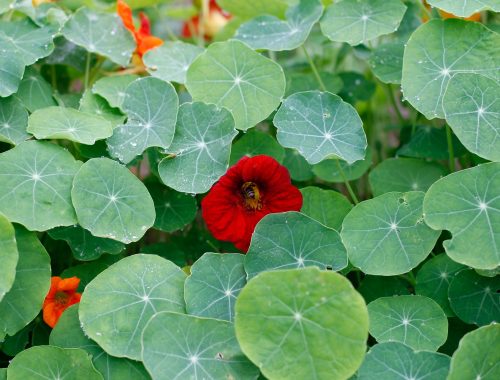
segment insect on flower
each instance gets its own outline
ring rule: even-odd
[[[43,309],[43,320],[52,328],[56,325],[63,312],[70,306],[79,302],[80,302],[81,294],[76,292],[80,282],[80,278],[74,277],[63,279],[57,276],[53,276],[51,279],[51,287],[44,301],[42,309]]]

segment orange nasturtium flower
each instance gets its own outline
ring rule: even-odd
[[[80,282],[80,278],[74,277],[63,279],[57,276],[51,277],[51,286],[43,304],[43,320],[52,328],[55,326],[65,309],[74,304],[80,302],[81,294],[76,292]]]
[[[140,23],[140,28],[138,29],[134,26],[131,8],[122,0],[117,0],[117,10],[118,14],[122,20],[125,27],[130,31],[131,31],[136,41],[136,52],[140,58],[141,56],[149,50],[163,44],[163,40],[157,37],[151,35],[151,30],[149,18],[142,12],[139,13]]]
[[[441,18],[445,19],[454,18],[461,18],[450,13],[446,12],[442,10],[439,10],[439,15],[440,13]],[[466,18],[462,18],[463,19],[470,21],[481,21],[481,13],[474,13],[474,14]],[[426,0],[422,0],[425,6],[429,11],[431,8],[429,4],[428,4]],[[427,22],[428,20],[427,14],[422,17],[422,22]]]

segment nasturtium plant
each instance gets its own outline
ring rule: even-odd
[[[168,379],[425,380],[498,379],[499,373],[500,175],[500,1],[493,0],[0,0],[0,263],[0,379]]]

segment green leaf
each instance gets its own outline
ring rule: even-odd
[[[305,41],[309,35],[314,25],[320,18],[323,12],[323,6],[319,0],[299,0],[297,5],[290,6],[285,14],[286,20],[284,21],[275,16],[267,15],[260,16],[252,20],[241,25],[237,31],[234,38],[246,43],[253,49],[264,49],[276,51],[289,50],[293,50],[301,46]]]
[[[366,275],[361,282],[361,283],[357,290],[358,290],[365,300],[368,303],[382,297],[405,295],[410,295],[409,287],[409,283],[399,277],[383,276],[376,276]]]
[[[446,119],[453,131],[468,150],[486,159],[493,161],[500,161],[500,83],[485,76],[474,74],[456,74],[449,82],[443,100],[443,108]]]
[[[251,3],[246,0],[217,0],[221,8],[233,15],[248,19],[266,14],[272,15],[280,17],[284,16],[289,4],[294,2],[291,0],[253,0]]]
[[[313,175],[312,168],[306,160],[297,150],[293,149],[285,149],[285,157],[283,161],[283,164],[289,171],[291,178],[296,181],[307,181],[312,179]]]
[[[124,27],[122,22],[118,15],[109,13],[99,13],[87,8],[82,7],[73,14],[65,24],[61,32],[64,37],[77,45],[85,48],[89,53],[96,53],[106,57],[118,65],[125,66],[129,63],[132,54],[136,48],[136,43],[131,33]]]
[[[18,144],[29,138],[30,135],[26,133],[26,131],[28,120],[28,112],[18,99],[13,96],[6,98],[0,98],[0,141],[12,144]]]
[[[478,275],[473,269],[468,269],[460,272],[454,277],[449,286],[448,297],[452,309],[460,319],[467,323],[479,325],[485,325],[493,322],[497,322],[500,315],[500,301],[499,297],[500,287],[500,277],[485,277]]]
[[[194,263],[190,270],[191,274],[186,280],[185,285],[185,291],[186,309],[189,314],[197,316],[226,320],[232,322],[234,318],[234,309],[236,300],[241,290],[246,283],[246,279],[247,275],[243,265],[245,256],[240,254],[230,254],[206,253]]]
[[[500,228],[500,163],[489,163],[454,173],[443,178],[432,185],[425,196],[424,204],[425,222],[434,229],[445,229],[450,231],[453,239],[445,241],[443,245],[449,257],[455,261],[479,269],[494,269],[500,265],[500,236],[498,232]]]
[[[468,378],[472,379],[491,380],[497,379],[500,374],[500,369],[498,365],[500,361],[500,350],[498,350],[498,346],[500,339],[500,324],[494,324],[482,327],[467,334],[463,337],[458,348],[454,353],[451,360],[451,368],[447,380],[460,380]]]
[[[373,51],[369,59],[369,63],[373,73],[379,80],[385,83],[392,83],[397,84],[401,83],[404,47],[403,42],[391,42],[393,43],[388,43],[377,46]]]
[[[415,108],[429,119],[445,116],[442,105],[444,95],[450,79],[458,73],[474,73],[483,75],[495,80],[499,80],[498,62],[500,58],[500,53],[495,47],[500,44],[500,36],[479,23],[455,19],[441,20],[434,19],[420,26],[412,35],[406,47],[403,62],[402,89],[406,98]],[[460,44],[455,43],[460,40]]]
[[[369,181],[374,197],[388,192],[395,191],[403,192],[408,191],[427,191],[431,185],[445,175],[445,169],[439,164],[417,159],[407,158],[391,158],[383,161],[372,170],[369,175]]]
[[[346,247],[350,262],[367,274],[388,276],[401,274],[409,271],[423,261],[431,251],[440,235],[440,231],[434,231],[425,224],[422,207],[424,196],[424,192],[409,192],[405,193],[391,192],[360,203],[354,207],[344,220],[341,234],[343,243]]]
[[[193,193],[205,193],[227,171],[232,141],[237,133],[234,127],[234,121],[232,115],[227,109],[199,102],[181,104],[179,111],[178,120],[173,141],[167,150],[174,157],[167,157],[161,161],[158,168],[161,179],[168,186],[180,192]]]
[[[285,70],[287,81],[286,91],[285,95],[288,96],[298,92],[311,91],[318,89],[318,81],[313,72],[304,72],[296,70]],[[339,93],[343,86],[343,82],[339,75],[334,74],[326,71],[321,71],[319,74],[328,92],[336,94]]]
[[[172,42],[166,41],[161,46],[146,52],[142,58],[148,72],[153,76],[168,82],[172,81],[182,84],[186,83],[186,74],[191,63],[205,50],[197,46],[179,41]]]
[[[121,108],[128,116],[126,123],[116,128],[113,132],[113,136],[107,140],[108,149],[111,155],[124,163],[128,163],[141,154],[149,147],[156,147],[167,148],[173,140],[179,102],[174,86],[157,78],[147,77],[133,81],[127,88]]]
[[[114,76],[104,77],[95,82],[94,86],[92,88],[92,92],[106,99],[111,107],[116,107],[121,109],[124,100],[126,96],[126,90],[129,85],[134,81],[140,77],[136,75],[118,75]]]
[[[78,260],[84,261],[95,260],[105,253],[113,254],[117,254],[124,250],[125,246],[124,244],[114,240],[96,237],[86,230],[77,225],[66,227],[61,227],[48,231],[50,237],[56,240],[63,240],[67,242],[70,247],[74,257]]]
[[[352,45],[357,45],[371,40],[382,35],[389,34],[396,31],[404,15],[407,8],[400,0],[345,0],[341,2],[336,2],[327,8],[320,24],[323,34],[333,41],[346,42]]]
[[[0,51],[2,54],[0,54],[0,97],[6,97],[16,92],[23,76],[24,70],[25,69],[23,61],[19,56],[11,55],[11,50],[2,48]],[[10,43],[7,39],[0,34],[0,46],[4,47],[6,44]],[[4,53],[8,52],[8,54],[4,54]]]
[[[335,159],[327,159],[313,166],[312,169],[313,173],[321,179],[328,182],[339,183],[343,183],[344,179],[339,169],[339,164],[348,181],[355,180],[363,176],[365,173],[372,166],[372,153],[370,148],[367,148],[365,157],[363,160],[357,161],[352,164],[347,163],[347,162]]]
[[[330,271],[321,271],[316,268],[264,272],[253,279],[244,287],[236,303],[235,329],[237,338],[243,351],[260,369],[264,376],[273,379],[286,379],[292,374],[297,379],[325,378],[348,379],[360,365],[365,354],[368,331],[368,314],[364,301],[345,277]]]
[[[45,249],[39,241],[34,233],[28,231],[21,227],[16,227],[15,236],[17,243],[17,249],[20,253],[16,268],[16,273],[14,281],[10,290],[4,296],[0,303],[0,314],[2,317],[0,320],[0,341],[7,334],[12,336],[28,324],[37,316],[40,311],[42,304],[50,286],[50,278],[51,272],[50,263],[50,259]]]
[[[349,72],[342,72],[338,74],[343,83],[342,90],[338,93],[344,100],[352,104],[354,104],[359,101],[369,101],[375,93],[377,87],[375,82],[367,78],[362,74],[355,72],[347,71]]]
[[[79,349],[65,349],[53,346],[36,346],[28,349],[18,354],[11,362],[7,370],[9,380],[22,380],[29,379],[33,380],[54,379],[77,380],[81,379],[92,380],[101,380],[104,378],[96,370],[92,364],[90,355],[83,350]]]
[[[154,204],[144,184],[125,167],[114,161],[106,158],[95,158],[86,162],[77,173],[74,180],[71,195],[77,216],[79,224],[97,237],[106,237],[127,244],[134,241],[138,241],[153,224],[155,219]]]
[[[110,107],[107,101],[102,97],[100,95],[94,94],[90,91],[85,91],[80,100],[79,109],[81,112],[94,114],[103,118],[111,122],[113,129],[118,125],[124,123],[125,117],[118,109]]]
[[[81,328],[78,316],[78,305],[73,305],[64,311],[50,335],[49,341],[51,345],[63,348],[79,348],[85,350],[92,358],[92,362],[95,367],[102,375],[105,380],[117,380],[131,378],[139,380],[148,380],[150,378],[142,364],[138,362],[123,358],[117,358],[109,355],[97,344],[85,335]]]
[[[259,372],[242,353],[235,336],[233,325],[229,322],[192,316],[169,312],[162,312],[154,315],[146,326],[142,337],[143,345],[143,362],[154,380],[179,378],[194,379],[256,379]]]
[[[71,203],[70,194],[73,178],[80,167],[81,163],[73,158],[69,152],[61,147],[47,142],[27,141],[5,152],[0,154],[0,173],[2,194],[0,198],[0,212],[4,213],[10,221],[22,224],[30,230],[44,231],[54,227],[71,225],[76,223],[75,212]]]
[[[347,198],[338,192],[330,190],[325,190],[311,186],[300,189],[303,196],[303,204],[301,212],[328,227],[339,231],[342,225],[342,221],[352,208],[353,206]]]
[[[270,156],[276,159],[279,163],[283,162],[285,155],[285,150],[271,135],[262,132],[256,129],[251,129],[240,138],[232,145],[230,159],[230,164],[231,166],[235,164],[244,156],[251,157],[262,154]]]
[[[158,184],[154,186],[150,186],[149,189],[155,205],[156,217],[154,224],[154,228],[167,232],[172,232],[181,229],[193,221],[197,213],[197,205],[196,198],[186,194],[178,192]]]
[[[447,12],[460,17],[468,17],[477,12],[484,10],[491,10],[496,12],[500,12],[500,2],[497,0],[464,0],[460,1],[452,0],[429,0],[428,3],[432,6],[437,7]]]
[[[113,131],[112,124],[107,120],[94,114],[86,113],[70,108],[54,106],[40,109],[32,113],[29,118],[27,131],[32,134],[38,139],[65,139],[89,145],[94,144],[96,140],[104,139],[112,135]]]
[[[278,64],[254,51],[242,42],[234,40],[211,44],[204,53],[197,57],[188,69],[186,86],[194,100],[198,100],[224,107],[231,111],[235,120],[236,128],[245,130],[253,126],[267,117],[277,108],[285,91],[285,77],[282,69]]]
[[[104,255],[98,259],[91,262],[77,265],[66,268],[61,274],[61,278],[67,278],[75,276],[80,279],[80,283],[78,287],[78,292],[83,292],[87,284],[92,280],[100,273],[106,269],[113,264],[121,259],[119,256]]]
[[[451,317],[455,315],[450,306],[448,295],[448,290],[451,282],[461,270],[465,269],[466,267],[453,261],[445,254],[441,254],[425,262],[423,266],[419,270],[416,279],[416,284],[415,288],[416,294],[426,296],[437,302],[446,314],[447,316]]]
[[[13,226],[6,217],[0,214],[0,262],[2,262],[2,275],[0,278],[0,303],[4,296],[11,288],[14,282],[16,274],[16,268],[19,257],[15,236],[15,231]]]
[[[438,304],[430,298],[417,295],[404,295],[393,297],[383,297],[375,300],[368,304],[368,310],[370,318],[370,333],[379,343],[396,341],[403,343],[415,350],[422,350],[435,351],[446,341],[448,330],[448,322],[445,314]]]
[[[179,267],[169,261],[154,255],[139,254],[124,258],[99,274],[86,287],[81,299],[79,311],[79,316],[82,327],[86,335],[93,340],[110,355],[118,357],[127,357],[134,360],[141,360],[141,335],[148,320],[157,312],[166,311],[184,312],[183,284],[186,276]]]
[[[389,342],[374,345],[367,354],[364,361],[357,374],[357,380],[375,380],[379,379],[390,380],[405,380],[409,379],[418,380],[443,380],[447,376],[450,364],[450,357],[439,353],[422,351],[416,352],[406,345],[396,342]]]
[[[29,112],[33,112],[39,109],[56,105],[56,103],[52,96],[52,88],[38,72],[31,67],[27,67],[24,73],[23,79],[20,83],[18,90],[15,96],[19,99],[28,110]]]
[[[282,146],[297,149],[306,159],[311,164],[316,164],[328,157],[335,156],[340,158],[351,164],[364,158],[367,145],[366,137],[362,126],[362,122],[356,110],[338,96],[327,92],[312,91],[293,94],[286,99],[276,114],[273,121],[278,130],[277,138]]]

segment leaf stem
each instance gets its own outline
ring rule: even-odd
[[[446,131],[447,143],[448,147],[449,157],[449,163],[450,171],[453,172],[455,171],[455,161],[453,145],[452,138],[451,130],[448,124],[445,125]]]
[[[389,98],[397,116],[400,122],[401,125],[405,124],[405,120],[400,110],[396,100],[395,97],[394,92],[390,84],[386,84],[386,88],[388,93]]]
[[[84,82],[84,88],[86,91],[89,85],[90,64],[91,58],[91,52],[87,52],[86,64]]]
[[[319,73],[316,66],[311,58],[304,45],[302,45],[302,49],[314,74],[322,91],[327,92],[326,87],[323,82]]]
[[[335,159],[336,162],[338,167],[339,172],[350,195],[354,203],[358,205],[359,201],[354,192],[340,164],[340,163],[339,159]]]

